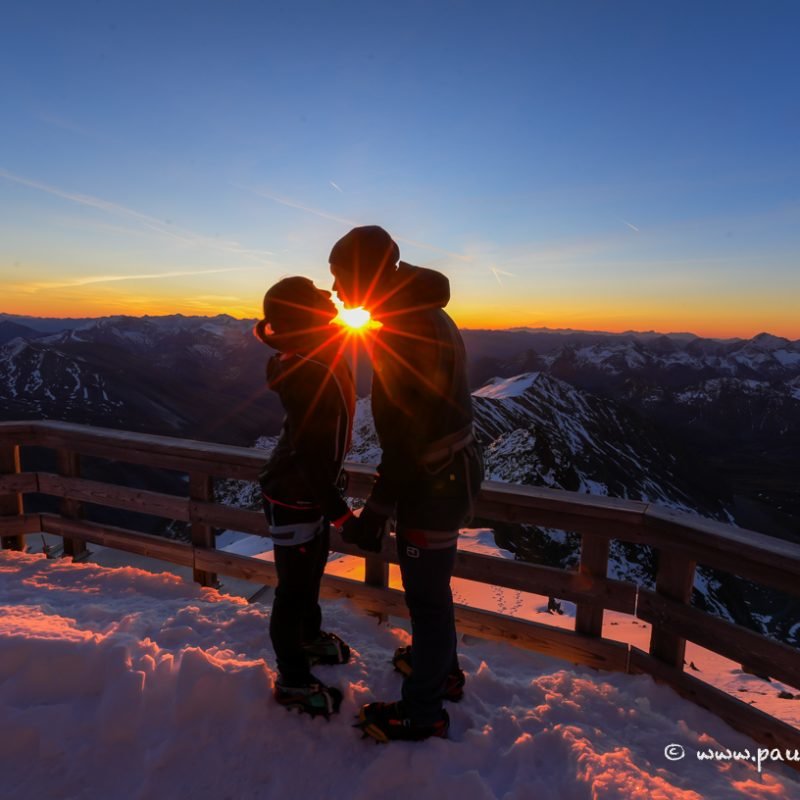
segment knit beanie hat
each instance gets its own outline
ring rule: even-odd
[[[334,244],[329,257],[329,262],[334,275],[337,266],[345,270],[357,273],[363,279],[368,280],[384,270],[393,269],[399,260],[399,247],[386,230],[378,225],[356,227]]]

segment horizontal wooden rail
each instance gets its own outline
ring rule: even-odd
[[[571,492],[566,493],[562,490],[485,481],[477,500],[475,516],[500,521],[535,524],[559,529],[599,534],[617,538],[626,538],[617,534],[623,531],[628,532],[628,536],[636,537],[636,532],[643,527],[647,503]]]
[[[38,473],[21,473],[0,475],[0,494],[7,494],[20,493],[25,494],[30,493],[34,493],[38,491]]]
[[[636,584],[602,577],[597,577],[557,568],[463,551],[458,551],[454,575],[457,577],[546,596],[556,597],[577,603],[583,601],[597,604],[607,609],[632,614],[635,610],[637,589]]]
[[[145,490],[130,488],[82,478],[72,478],[46,473],[38,473],[38,491],[44,494],[125,510],[186,522],[190,521],[188,498]]]
[[[41,514],[41,528],[42,532],[64,537],[74,538],[152,558],[183,566],[193,567],[194,555],[191,545],[157,536],[133,531],[127,529],[80,520],[69,520],[53,514]]]
[[[260,511],[252,511],[235,507],[210,502],[196,501],[189,501],[189,515],[192,520],[222,529],[262,536],[269,536],[269,529],[264,514]]]
[[[649,506],[645,514],[649,543],[657,547],[685,555],[699,563],[719,569],[800,597],[800,544],[681,512],[657,506]]]
[[[706,613],[696,608],[670,600],[652,591],[641,589],[638,596],[637,616],[641,619],[664,628],[686,639],[739,663],[745,663],[760,674],[767,675],[800,689],[800,650]]]
[[[42,531],[41,515],[37,513],[24,513],[11,516],[0,516],[0,537],[15,537],[34,533],[38,533]]]

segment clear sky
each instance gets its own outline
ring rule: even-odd
[[[749,336],[763,330],[800,339],[800,3],[677,0],[478,2],[279,2],[232,0],[106,2],[14,0],[5,4],[0,29],[0,311],[42,315],[200,313],[257,316],[264,289],[283,275],[300,273],[327,287],[329,247],[354,224],[381,224],[397,237],[404,260],[443,269],[452,280],[454,319],[465,327],[534,326],[682,331],[721,336]]]

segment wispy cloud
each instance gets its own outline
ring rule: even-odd
[[[84,136],[93,136],[92,131],[68,119],[49,112],[43,111],[36,115],[39,120],[47,125],[72,132]]]
[[[352,227],[369,224],[361,221],[340,217],[329,212],[299,203],[290,199],[270,194],[261,190],[237,184],[231,184],[236,188],[243,190],[285,206],[299,210]],[[430,251],[439,253],[466,262],[472,262],[472,257],[445,249],[429,243],[411,239],[392,233],[393,238],[397,241]]]
[[[241,270],[241,268],[226,268],[220,269],[173,271],[154,273],[142,273],[123,275],[99,275],[78,277],[64,281],[42,282],[34,282],[19,285],[19,287],[31,291],[84,286],[93,284],[135,280],[151,280],[232,272]]]
[[[343,193],[343,191],[340,186],[338,186],[335,182],[331,181],[329,181],[330,186],[332,187],[336,190],[341,193]]]
[[[263,263],[272,252],[242,247],[238,242],[211,237],[172,225],[152,216],[101,198],[69,191],[12,173],[0,167],[0,178],[64,199],[70,202],[135,221],[147,229],[187,245],[253,258]]]
[[[299,210],[346,225],[353,227],[363,223],[335,215],[323,210],[317,209],[297,202],[290,199],[270,194],[261,190],[237,184],[231,184],[236,188],[253,193],[258,196],[278,203],[287,207]]]
[[[640,229],[636,226],[622,218],[620,218],[620,221],[631,229],[636,232],[640,232]]]

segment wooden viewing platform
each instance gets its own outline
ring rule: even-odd
[[[800,595],[800,547],[793,543],[650,504],[542,488],[485,482],[477,499],[476,517],[487,520],[534,524],[576,532],[582,537],[579,570],[567,570],[459,551],[455,576],[479,582],[574,601],[577,607],[574,631],[456,604],[456,618],[459,631],[532,649],[578,664],[611,671],[650,674],[768,748],[800,748],[800,731],[683,671],[687,640],[800,690],[800,650],[724,620],[689,605],[696,565],[700,563],[796,596]],[[47,533],[64,537],[64,554],[79,558],[91,542],[192,568],[196,582],[212,586],[219,574],[271,585],[277,580],[272,562],[215,550],[215,528],[261,535],[268,533],[264,514],[214,502],[213,478],[255,480],[266,456],[260,450],[56,422],[0,422],[0,535],[3,548],[23,549],[26,534]],[[348,598],[368,612],[384,615],[408,616],[401,591],[388,588],[388,564],[397,562],[394,537],[386,537],[381,554],[366,556],[364,582],[326,575],[323,581],[323,596]],[[188,476],[188,496],[178,496],[81,478],[80,459],[82,455],[177,471]],[[191,544],[81,519],[83,502],[189,523]],[[655,591],[607,577],[610,540],[614,539],[649,545],[658,553]],[[652,624],[649,652],[602,636],[604,610],[620,611]],[[20,447],[48,448],[56,452],[57,473],[20,470]],[[348,463],[349,497],[366,499],[375,476],[373,468]],[[59,513],[25,513],[25,496],[33,493],[59,498]],[[363,552],[332,534],[331,547],[338,552],[363,557]]]

